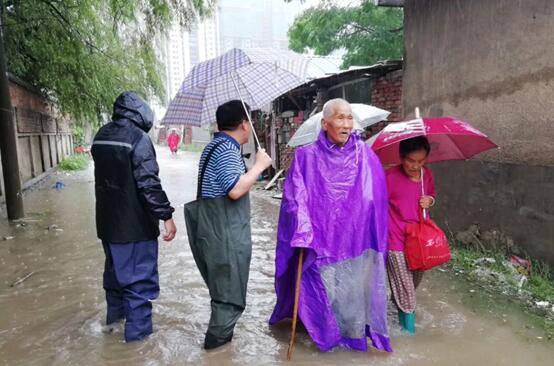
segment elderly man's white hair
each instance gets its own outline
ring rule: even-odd
[[[349,105],[349,102],[344,99],[340,98],[335,98],[330,100],[329,100],[324,104],[323,109],[323,119],[326,119],[330,117],[334,114],[336,106],[344,103],[345,104]]]

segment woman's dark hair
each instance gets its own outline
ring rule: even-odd
[[[240,125],[242,121],[248,119],[246,112],[240,100],[232,100],[221,105],[217,108],[216,115],[216,120],[219,131],[233,131]],[[249,105],[245,103],[246,109],[250,111]]]
[[[399,147],[400,157],[403,159],[409,154],[416,151],[424,149],[428,155],[430,151],[430,144],[425,136],[418,136],[411,138],[407,139],[400,142]]]

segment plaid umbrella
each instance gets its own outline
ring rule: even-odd
[[[303,83],[303,78],[306,72],[307,60],[294,52],[269,49],[232,49],[223,55],[196,65],[187,76],[175,97],[171,102],[161,124],[200,126],[215,122],[215,112],[218,106],[232,99],[240,99],[249,104],[252,109],[258,109],[277,97]]]

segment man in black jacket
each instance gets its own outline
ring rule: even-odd
[[[106,258],[103,280],[107,304],[107,326],[125,319],[125,341],[132,341],[141,339],[152,333],[152,300],[158,297],[159,289],[157,263],[158,253],[159,220],[164,221],[165,232],[163,237],[164,241],[170,241],[175,237],[176,229],[172,216],[174,210],[162,188],[158,174],[159,170],[153,145],[147,133],[152,128],[153,114],[150,108],[139,96],[132,92],[124,92],[115,100],[112,121],[101,128],[95,136],[91,150],[95,165],[96,216],[97,235],[102,241]]]

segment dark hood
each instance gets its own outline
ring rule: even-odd
[[[131,121],[140,128],[146,132],[147,132],[152,128],[153,122],[153,113],[149,106],[134,92],[125,91],[115,101],[113,109],[112,121],[116,122],[122,119],[126,119]]]

